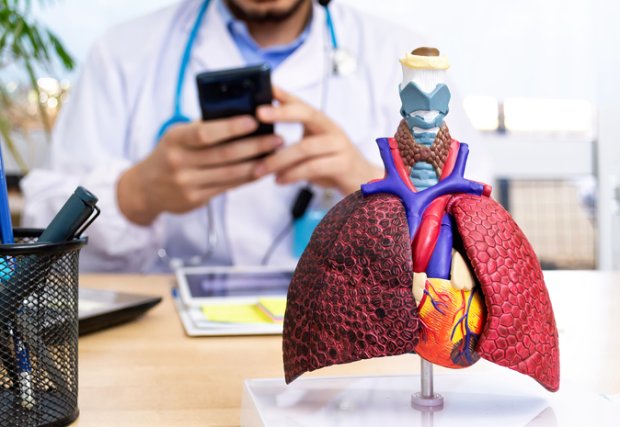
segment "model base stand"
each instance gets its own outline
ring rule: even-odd
[[[348,377],[303,377],[287,386],[282,378],[245,380],[240,425],[246,427],[348,427],[380,426],[401,427],[461,427],[465,426],[488,427],[514,427],[616,426],[620,413],[620,407],[607,396],[595,393],[565,380],[560,391],[551,395],[528,378],[485,361],[481,362],[466,375],[458,371],[434,374],[434,386],[443,396],[443,409],[427,405],[426,410],[415,409],[415,392],[419,390],[423,375]]]

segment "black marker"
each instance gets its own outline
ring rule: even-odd
[[[100,213],[99,209],[96,205],[98,198],[83,187],[79,186],[65,203],[41,235],[37,241],[40,242],[61,242],[73,239],[81,234]],[[90,218],[95,210],[96,214]],[[86,223],[89,218],[92,219]]]

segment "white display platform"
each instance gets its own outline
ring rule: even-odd
[[[580,389],[566,380],[557,393],[550,393],[532,379],[505,368],[496,367],[482,372],[457,371],[453,374],[434,375],[434,391],[445,397],[443,410],[433,413],[424,413],[411,407],[411,395],[420,389],[420,376],[301,378],[287,386],[281,378],[245,380],[241,420],[242,427],[282,427],[379,426],[384,427],[413,426],[434,427],[453,426],[500,427],[517,426],[521,427],[590,426],[604,427],[620,425],[620,403],[608,397]]]

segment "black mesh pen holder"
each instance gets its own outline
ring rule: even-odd
[[[78,269],[79,251],[86,243],[86,237],[60,243],[35,243],[42,230],[33,229],[15,229],[15,245],[0,245],[0,427],[61,426],[69,424],[78,417]]]

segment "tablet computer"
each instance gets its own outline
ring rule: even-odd
[[[278,334],[282,332],[284,312],[288,287],[293,275],[293,269],[274,267],[184,267],[176,270],[176,275],[178,287],[174,293],[174,298],[179,316],[187,334],[191,336],[251,335]]]
[[[177,281],[182,302],[188,306],[202,306],[212,304],[253,303],[264,297],[286,297],[289,285],[293,275],[293,270],[289,268],[256,266],[252,267],[184,267],[176,270]]]
[[[148,310],[162,301],[162,297],[122,292],[85,288],[79,288],[78,312],[79,324],[79,334],[80,336],[126,322],[135,319],[143,314]]]

